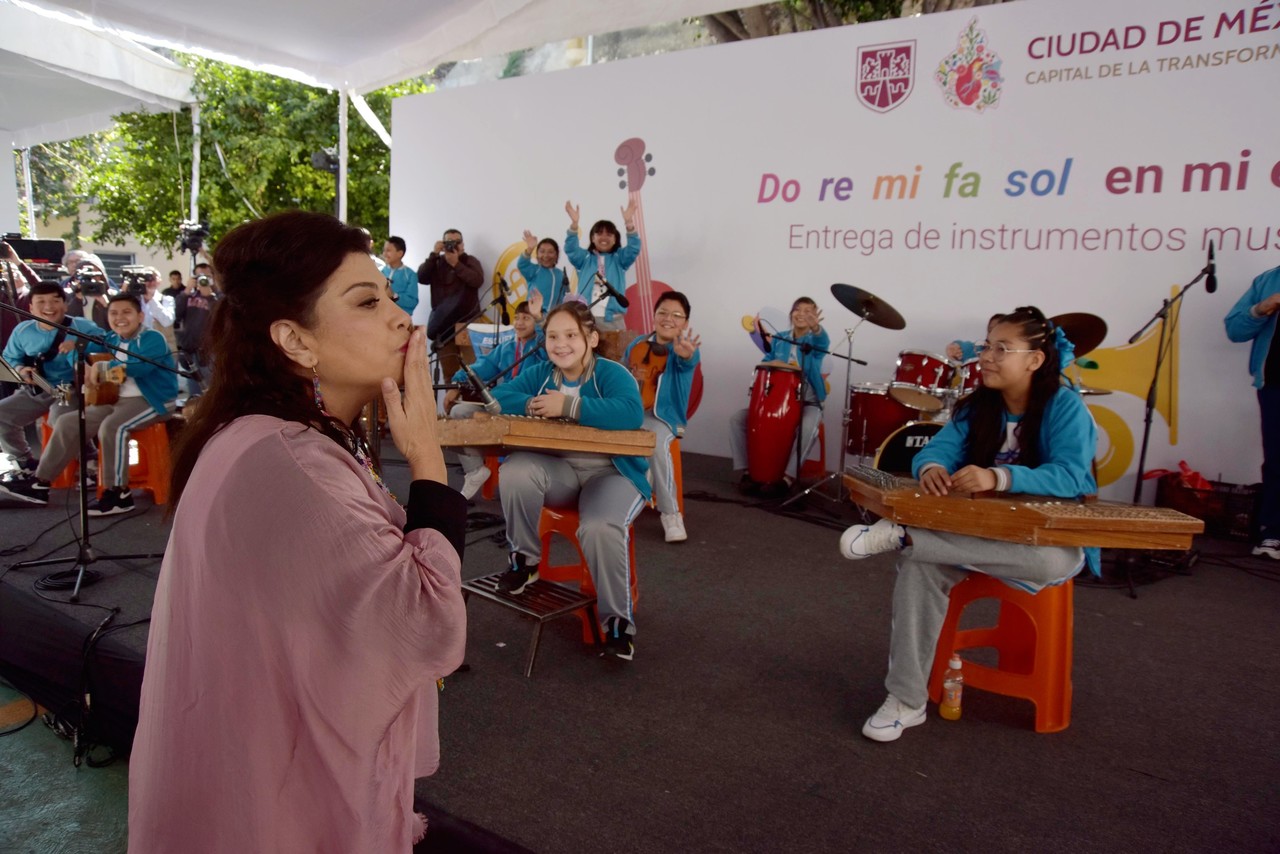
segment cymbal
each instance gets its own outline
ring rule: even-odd
[[[905,328],[905,320],[892,306],[869,292],[850,285],[837,283],[831,285],[831,293],[843,306],[872,323],[891,330],[900,330]]]
[[[1107,336],[1107,324],[1101,317],[1086,313],[1066,313],[1049,318],[1053,323],[1062,328],[1067,337],[1075,346],[1074,356],[1078,358],[1096,349]]]

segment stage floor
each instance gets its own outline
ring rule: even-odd
[[[418,797],[532,850],[576,852],[600,847],[643,852],[779,850],[928,850],[945,844],[963,851],[1274,850],[1280,847],[1280,740],[1274,710],[1280,703],[1280,664],[1271,653],[1280,605],[1280,564],[1249,557],[1245,543],[1204,541],[1204,557],[1189,575],[1171,574],[1128,598],[1124,590],[1080,584],[1076,590],[1074,700],[1070,729],[1037,736],[1030,704],[971,690],[958,723],[931,718],[890,745],[862,739],[860,725],[883,699],[894,561],[886,555],[853,564],[836,557],[837,532],[854,518],[852,508],[811,497],[798,514],[781,515],[743,501],[732,489],[725,460],[689,454],[685,459],[688,543],[665,545],[656,513],[644,512],[636,526],[640,582],[636,661],[626,665],[597,658],[582,646],[576,620],[548,623],[532,679],[521,674],[533,625],[492,604],[473,600],[469,607],[468,670],[447,679],[442,701],[443,766],[435,777],[418,781]],[[120,625],[145,615],[157,564],[106,565],[107,579],[86,591],[84,601],[120,609]],[[71,539],[66,506],[0,510],[0,543],[21,544],[53,525],[22,557],[33,557]],[[159,510],[93,521],[95,547],[117,554],[163,548],[166,532]],[[463,574],[471,578],[501,569],[504,551],[489,529],[471,534]],[[105,612],[46,604],[76,649]],[[0,621],[0,645],[32,646],[44,641],[16,632]],[[0,587],[29,590],[36,572],[10,571]],[[143,647],[146,630],[136,627],[106,638]],[[34,793],[0,792],[3,802],[34,804]],[[393,488],[404,488],[404,468],[388,467]],[[478,502],[475,510],[499,513],[495,502]],[[96,779],[100,772],[82,767],[76,779]],[[0,757],[15,748],[0,738]]]

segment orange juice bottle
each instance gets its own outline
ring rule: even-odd
[[[958,720],[961,716],[961,705],[964,679],[962,671],[962,659],[957,655],[953,654],[950,659],[943,680],[943,695],[938,710],[940,717],[949,720]]]

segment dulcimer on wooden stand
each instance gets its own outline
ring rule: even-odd
[[[1163,550],[1186,550],[1192,547],[1192,536],[1204,531],[1204,521],[1169,508],[1138,506],[1106,501],[1080,502],[1053,497],[1003,493],[928,495],[914,479],[894,476],[866,466],[858,465],[848,467],[843,477],[853,503],[902,525],[1040,546],[1067,546]]]
[[[470,417],[461,419],[441,419],[436,426],[441,447],[472,447],[487,453],[502,453],[513,450],[537,450],[651,457],[657,440],[655,434],[647,430],[607,430],[583,426],[567,421],[527,416],[497,415],[479,412]]]

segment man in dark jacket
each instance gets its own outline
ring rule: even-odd
[[[454,332],[455,325],[472,319],[479,309],[478,292],[484,281],[483,267],[478,259],[466,253],[462,233],[456,229],[448,229],[418,270],[418,283],[430,286],[431,313],[428,320],[427,335],[438,358],[436,377],[450,377],[462,367]]]

